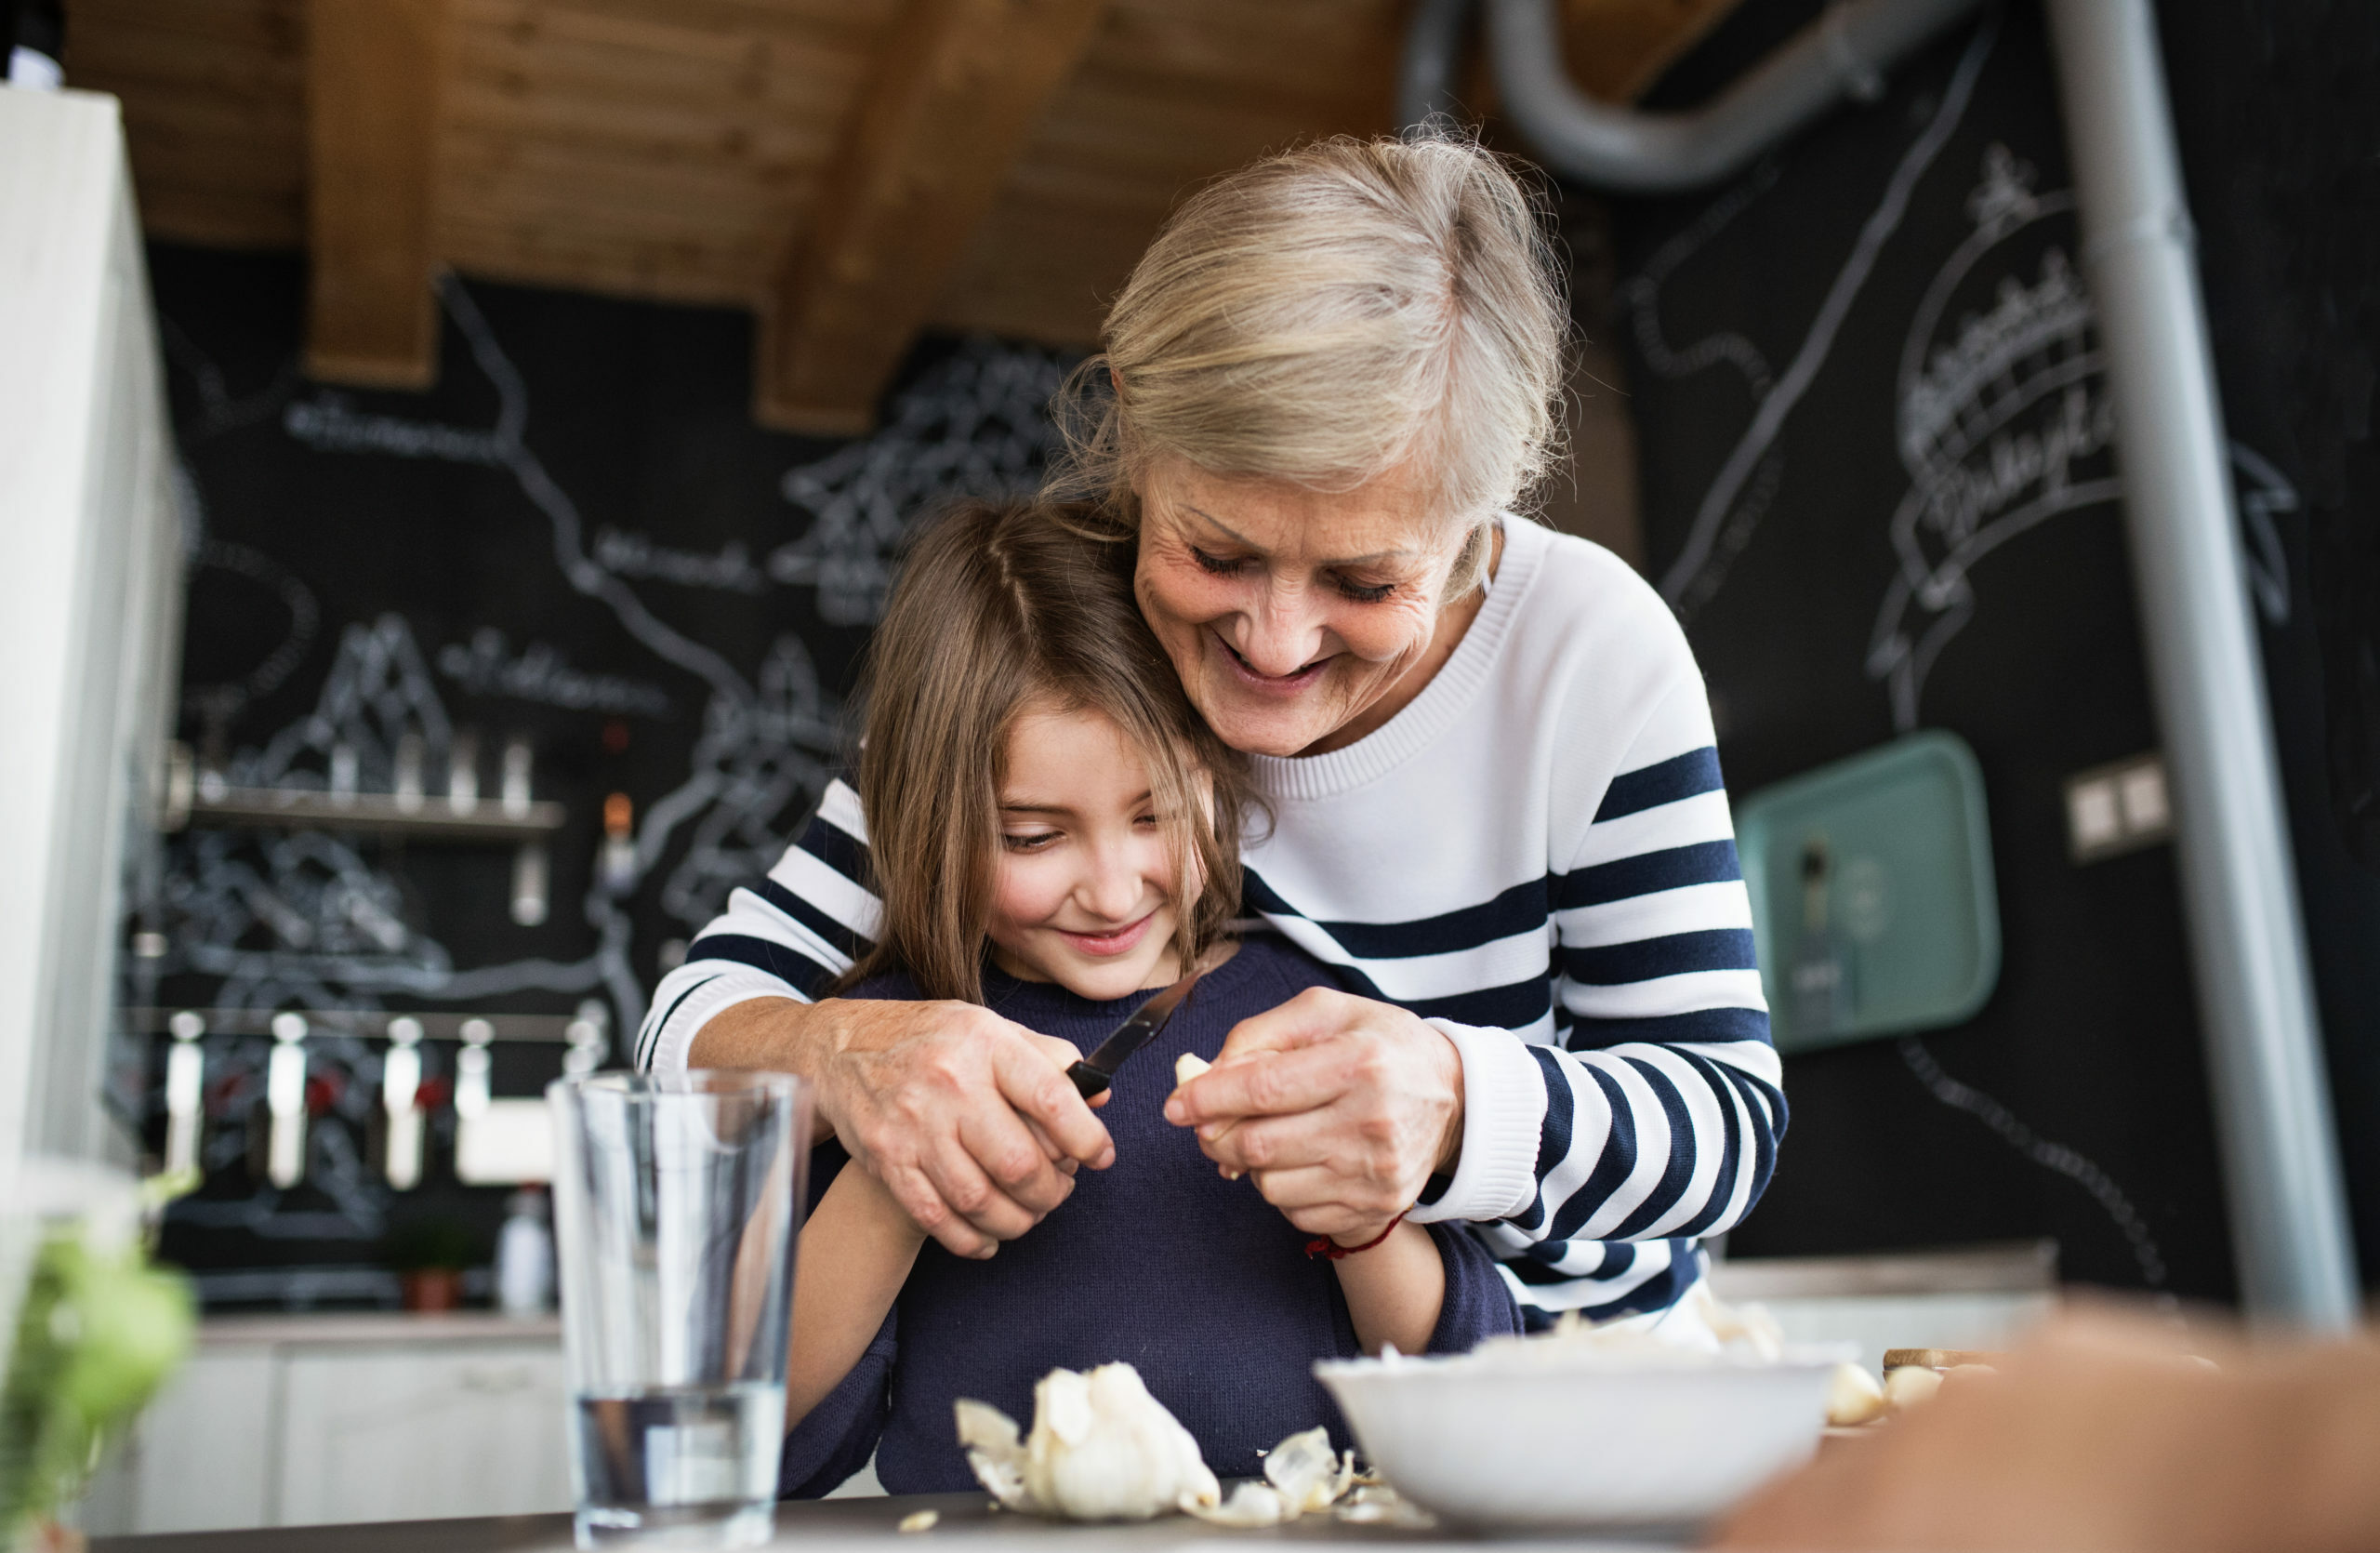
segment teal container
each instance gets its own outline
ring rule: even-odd
[[[1776,1044],[1791,1054],[1963,1023],[1981,1008],[1995,986],[2000,965],[2000,932],[1981,774],[1971,749],[1954,734],[1933,729],[1763,789],[1738,806],[1738,836]]]

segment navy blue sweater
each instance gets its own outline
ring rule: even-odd
[[[1047,1371],[1126,1360],[1197,1440],[1207,1464],[1223,1478],[1259,1474],[1259,1454],[1290,1433],[1324,1423],[1342,1449],[1350,1443],[1342,1419],[1310,1370],[1316,1359],[1353,1357],[1360,1351],[1331,1264],[1303,1255],[1304,1237],[1247,1181],[1224,1182],[1190,1131],[1167,1123],[1160,1113],[1181,1053],[1214,1059],[1232,1027],[1314,986],[1335,986],[1325,968],[1276,939],[1254,938],[1203,979],[1163,1032],[1123,1066],[1101,1117],[1116,1143],[1117,1161],[1105,1172],[1082,1171],[1067,1201],[987,1262],[961,1259],[928,1241],[876,1340],[844,1381],[787,1435],[781,1462],[780,1494],[800,1499],[826,1494],[876,1456],[879,1480],[892,1493],[965,1490],[976,1486],[954,1436],[953,1400],[975,1397],[1030,1427],[1034,1385]],[[1517,1307],[1488,1253],[1458,1223],[1427,1226],[1446,1266],[1446,1296],[1428,1352],[1465,1352],[1486,1336],[1522,1330]],[[1149,994],[1092,1002],[1052,984],[1019,982],[986,967],[985,1002],[997,1014],[1090,1051]],[[848,1157],[831,1143],[813,1156],[811,1199],[813,1206]],[[915,998],[905,977],[865,982],[851,996]]]

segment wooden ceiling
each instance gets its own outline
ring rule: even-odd
[[[493,278],[663,300],[753,306],[763,319],[757,410],[770,423],[817,432],[856,431],[919,328],[976,330],[1054,343],[1085,344],[1141,250],[1183,191],[1266,152],[1313,136],[1387,130],[1408,0],[67,0],[69,81],[122,97],[144,222],[153,235],[213,246],[311,251],[310,368],[339,381],[417,385],[434,376],[436,332],[428,283],[438,265]],[[1573,69],[1584,85],[1612,97],[1633,96],[1732,0],[1567,0]]]

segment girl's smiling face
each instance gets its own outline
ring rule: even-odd
[[[1021,712],[1011,726],[999,801],[1001,830],[988,935],[998,967],[1022,979],[1052,981],[1085,998],[1104,1002],[1178,977],[1177,923],[1176,857],[1154,799],[1144,762],[1121,729],[1101,713],[1037,704]]]

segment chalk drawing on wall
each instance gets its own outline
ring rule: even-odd
[[[470,695],[501,697],[603,714],[665,718],[672,708],[668,693],[651,682],[575,668],[561,648],[543,642],[530,642],[514,654],[504,630],[488,625],[474,630],[467,642],[449,643],[437,653],[438,670]]]
[[[1690,622],[1724,582],[1732,559],[1747,545],[1762,513],[1767,509],[1780,471],[1762,471],[1780,451],[1785,422],[1823,370],[1842,327],[1871,275],[1885,245],[1899,228],[1916,188],[1956,130],[1998,35],[1999,13],[1989,12],[1960,58],[1948,86],[1924,127],[1905,150],[1786,366],[1770,386],[1756,393],[1752,416],[1699,500],[1680,551],[1659,578],[1660,591],[1683,621]]]
[[[532,989],[607,993],[620,1029],[640,1024],[645,992],[631,968],[632,927],[622,903],[654,884],[663,911],[693,931],[718,911],[730,889],[762,875],[835,769],[842,712],[797,635],[779,635],[748,674],[671,624],[638,586],[814,589],[822,617],[841,625],[876,618],[905,528],[937,498],[956,493],[993,497],[1030,490],[1055,438],[1045,407],[1070,364],[1060,352],[970,339],[895,397],[881,431],[787,471],[779,488],[810,520],[808,530],[755,563],[739,541],[709,554],[675,550],[613,529],[589,536],[577,506],[525,442],[533,408],[526,382],[465,284],[447,279],[442,301],[497,401],[491,425],[454,425],[360,409],[343,395],[300,387],[293,369],[258,394],[233,398],[215,365],[168,324],[176,361],[200,388],[198,418],[181,432],[187,445],[275,416],[284,435],[324,455],[389,457],[476,466],[510,479],[547,524],[555,568],[574,590],[602,604],[642,649],[707,685],[702,723],[681,784],[641,808],[631,867],[596,880],[584,905],[598,944],[582,961],[531,959],[459,969],[437,940],[406,923],[400,884],[343,840],[313,832],[270,840],[203,831],[176,845],[161,887],[171,922],[171,958],[158,971],[187,969],[222,977],[222,1006],[372,1009],[395,995],[455,1002]],[[414,733],[432,772],[443,769],[453,724],[430,670],[463,690],[611,714],[662,715],[669,694],[650,677],[582,671],[543,643],[516,644],[493,624],[426,655],[401,615],[347,626],[315,708],[256,748],[229,753],[222,775],[237,784],[327,786],[335,750],[365,790],[389,786],[398,740]],[[282,647],[241,682],[244,705],[293,671],[317,630],[311,595],[270,559],[231,546],[222,561],[285,591],[293,626]]]
[[[2300,498],[2293,483],[2267,458],[2235,438],[2228,447],[2241,528],[2242,559],[2253,600],[2268,626],[2285,627],[2291,617],[2291,586],[2287,557],[2276,518],[2300,511]]]
[[[780,483],[784,499],[812,517],[807,532],[773,551],[766,563],[767,574],[781,584],[814,587],[820,617],[834,625],[868,625],[880,617],[897,548],[910,523],[932,501],[954,496],[998,498],[1030,493],[1057,438],[1046,408],[1071,364],[1063,353],[974,338],[923,374],[913,386],[895,395],[882,429],[820,459],[788,470]]]
[[[1970,571],[1996,549],[2059,513],[2114,501],[2121,495],[2110,457],[2114,421],[2090,301],[2062,240],[2072,225],[2072,192],[2034,193],[2034,169],[1994,142],[1984,154],[1981,177],[1966,203],[1975,225],[1931,280],[1906,335],[1896,386],[1897,450],[1911,483],[1887,525],[1897,565],[1872,628],[1866,672],[1885,685],[1897,730],[1918,727],[1924,682],[1944,647],[1972,618],[1977,604]]]
[[[2002,546],[2058,515],[2120,501],[2114,413],[2090,298],[2062,240],[2072,228],[2072,192],[2034,192],[2034,169],[1996,142],[1989,147],[1966,208],[1976,226],[1932,279],[1906,336],[1897,382],[1897,445],[1911,483],[1887,528],[1897,564],[1871,632],[1866,672],[1885,685],[1897,731],[1920,727],[1923,686],[1942,651],[1976,613],[1975,566]],[[2276,517],[2297,510],[2298,496],[2286,476],[2255,451],[2234,440],[2229,446],[2240,515],[2241,557],[2252,598],[2268,623],[2284,624],[2289,615],[2289,573]]]

